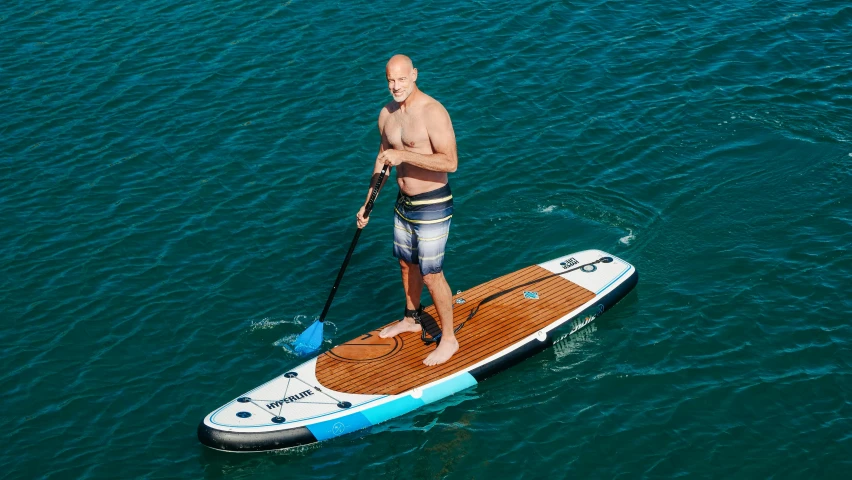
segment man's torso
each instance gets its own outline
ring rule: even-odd
[[[394,101],[386,106],[390,114],[384,124],[382,133],[383,141],[393,149],[408,151],[428,155],[434,153],[427,128],[423,119],[423,112],[428,103],[437,101],[425,95],[426,101],[408,107],[403,112]],[[407,195],[415,195],[437,189],[446,184],[448,180],[446,172],[437,172],[428,170],[409,164],[402,164],[397,167],[397,177],[400,190]]]

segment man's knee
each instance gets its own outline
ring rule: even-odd
[[[423,278],[424,282],[429,289],[430,287],[430,292],[432,287],[445,283],[443,272],[438,272],[436,273],[432,273],[424,275]]]

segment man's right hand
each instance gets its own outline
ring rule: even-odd
[[[358,228],[361,229],[365,227],[369,221],[369,217],[365,218],[364,215],[366,205],[365,205],[361,207],[356,216],[357,224]]]

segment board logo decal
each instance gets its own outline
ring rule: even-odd
[[[576,258],[570,257],[569,258],[561,262],[560,265],[563,269],[567,269],[580,263],[575,259]]]
[[[594,309],[590,312],[588,312],[584,315],[581,315],[574,319],[572,323],[572,328],[568,335],[571,335],[590,323],[598,317],[603,313],[605,308],[603,304],[599,304],[595,307],[591,307]]]
[[[275,402],[267,404],[266,406],[269,410],[273,410],[276,408],[285,404],[293,403],[305,397],[313,395],[313,390],[309,389],[294,395],[289,396]]]
[[[540,298],[538,292],[532,291],[525,291],[524,290],[523,295],[525,299],[530,299],[537,300]]]

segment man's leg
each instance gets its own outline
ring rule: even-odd
[[[439,346],[422,362],[426,365],[430,366],[443,363],[450,359],[455,352],[459,349],[459,345],[454,333],[454,324],[452,302],[452,292],[442,272],[428,274],[423,276],[423,281],[429,290],[433,300],[439,317],[441,322],[442,333]]]
[[[424,281],[419,269],[419,265],[410,263],[400,260],[402,280],[405,292],[406,302],[406,309],[411,310],[417,309],[420,305]]]
[[[398,212],[394,216],[394,255],[399,261],[406,300],[406,309],[416,309],[420,304],[420,299],[423,287],[423,281],[418,265],[414,263],[417,259],[417,244],[412,225],[401,217]],[[421,332],[421,326],[410,317],[405,317],[402,321],[383,329],[378,336],[382,338],[392,337],[404,332]]]
[[[418,265],[409,263],[404,260],[400,259],[401,274],[406,298],[406,309],[413,310],[419,307],[424,281],[419,269]],[[383,329],[380,333],[380,338],[386,338],[395,336],[403,332],[420,332],[422,327],[414,321],[413,317],[405,317],[402,321]]]

